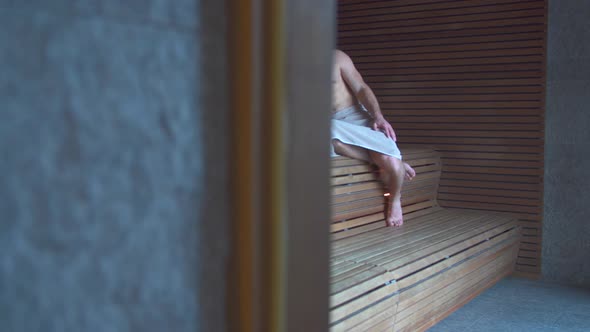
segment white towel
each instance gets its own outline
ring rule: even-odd
[[[337,139],[344,143],[357,146],[397,158],[402,159],[401,153],[396,144],[393,140],[389,138],[383,133],[372,129],[372,118],[362,105],[357,105],[341,110],[332,114],[331,127],[331,139]],[[339,156],[335,152],[331,143],[331,157]],[[371,161],[367,151],[365,160]]]

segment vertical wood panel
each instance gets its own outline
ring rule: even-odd
[[[472,0],[468,1],[400,0],[392,1],[340,0],[338,7],[338,47],[349,54],[369,85],[374,89],[385,115],[396,130],[402,149],[404,144],[433,145],[442,153],[444,169],[439,192],[439,202],[442,206],[507,212],[517,215],[522,224],[524,233],[516,269],[520,273],[535,276],[540,273],[543,175],[547,4],[545,0]]]
[[[233,113],[230,134],[233,142],[232,184],[233,248],[231,266],[232,275],[228,300],[231,320],[228,324],[230,331],[328,331],[329,285],[329,235],[330,199],[328,146],[316,142],[329,142],[330,83],[334,37],[335,2],[326,0],[320,5],[311,0],[235,0],[227,3],[230,23],[228,34],[231,106]]]

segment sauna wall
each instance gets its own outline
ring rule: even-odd
[[[444,166],[439,195],[440,205],[448,207],[508,212],[518,216],[524,231],[516,269],[519,274],[534,277],[541,272],[541,248],[543,209],[544,136],[547,1],[485,0],[454,1],[426,0],[396,0],[390,1],[340,0],[338,7],[338,47],[350,55],[364,78],[377,95],[384,114],[396,131],[400,147],[411,145],[429,145],[442,152]]]

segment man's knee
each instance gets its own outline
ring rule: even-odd
[[[401,160],[397,158],[390,156],[381,154],[379,157],[381,159],[381,163],[391,171],[397,174],[401,173],[403,169],[403,164]]]
[[[344,147],[344,143],[337,139],[333,139],[332,142],[333,148],[334,146],[334,151],[337,153],[341,152]]]

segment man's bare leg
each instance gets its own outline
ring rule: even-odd
[[[405,164],[399,159],[376,152],[372,151],[369,151],[370,156],[384,174],[383,178],[390,192],[389,201],[389,208],[386,217],[386,222],[388,226],[401,226],[403,223],[403,214],[401,202],[401,189],[405,176],[409,176],[407,172]],[[409,169],[415,176],[415,173],[408,164]]]
[[[403,163],[403,164],[405,171],[404,179],[410,181],[414,179],[416,175],[416,173],[414,169],[408,164],[404,162]],[[380,177],[383,183],[387,185],[389,185],[390,180],[389,179],[389,175],[383,171],[380,172]]]
[[[373,151],[368,150],[370,156],[374,163],[380,168],[382,180],[388,188],[390,192],[389,208],[387,209],[386,222],[388,226],[399,226],[403,224],[403,215],[401,205],[401,188],[404,178],[412,181],[416,174],[413,168],[409,165],[396,158],[392,157]],[[337,139],[333,139],[332,143],[337,154],[356,159],[366,159],[367,150],[357,146],[346,144]]]
[[[351,145],[344,143],[337,139],[332,139],[332,143],[334,150],[337,154],[355,159],[364,160],[367,158],[367,150],[363,148],[357,146]]]
[[[416,175],[416,173],[414,169],[408,164],[404,162],[405,175],[405,179],[412,181]]]

